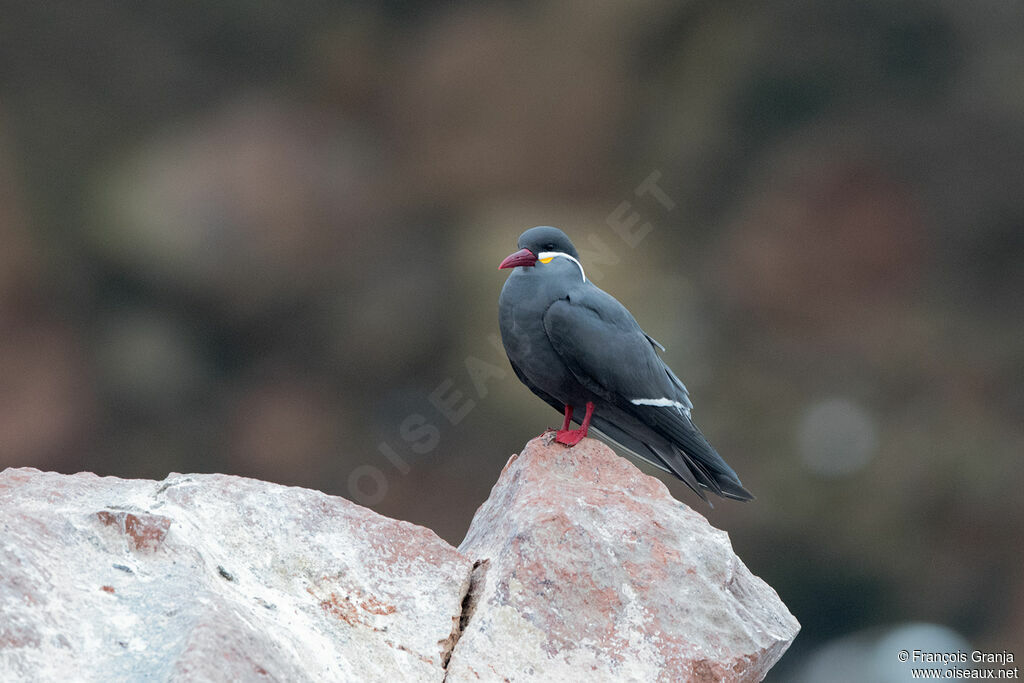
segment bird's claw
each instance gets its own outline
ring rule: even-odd
[[[576,445],[585,437],[586,433],[583,429],[577,429],[573,430],[559,430],[556,435],[554,440],[559,443],[569,447]]]

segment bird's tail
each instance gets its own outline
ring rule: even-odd
[[[742,485],[737,475],[710,444],[688,416],[681,411],[663,410],[655,410],[648,413],[651,426],[672,445],[671,453],[658,452],[675,475],[686,481],[689,477],[685,476],[684,468],[699,484],[720,496],[737,500],[752,500],[753,496]]]
[[[714,450],[701,433],[694,428],[699,439],[693,439],[693,445],[699,447],[701,440],[706,449],[685,450],[673,443],[649,444],[633,436],[611,423],[594,415],[592,426],[602,438],[629,454],[676,476],[711,506],[705,492],[709,490],[722,497],[742,501],[751,500],[755,497],[743,487],[735,473]]]

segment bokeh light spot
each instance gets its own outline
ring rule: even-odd
[[[874,418],[859,404],[845,397],[834,397],[813,403],[806,409],[799,422],[798,429],[799,450],[802,462],[816,474],[827,477],[842,477],[858,471],[867,465],[875,453],[878,441],[878,430]]]

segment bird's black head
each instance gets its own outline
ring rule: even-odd
[[[548,226],[539,226],[530,229],[521,234],[518,241],[519,251],[509,256],[500,264],[499,268],[510,268],[518,266],[533,266],[545,254],[564,254],[570,256],[578,263],[578,253],[571,241],[561,230]]]
[[[578,252],[566,234],[557,228],[548,226],[538,226],[525,231],[519,238],[518,243],[519,248],[527,248],[535,254],[546,252],[557,252],[569,254],[575,258],[579,258]]]

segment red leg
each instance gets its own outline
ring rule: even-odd
[[[565,405],[564,413],[565,415],[562,427],[560,431],[563,432],[568,431],[571,424],[571,419],[573,412],[573,407],[569,405]]]
[[[570,415],[571,417],[571,407],[567,407],[567,419],[563,429],[558,432],[555,439],[558,442],[568,446],[572,446],[578,443],[587,435],[594,409],[594,405],[591,401],[586,404],[586,412],[580,428],[575,430],[567,430]]]
[[[586,406],[585,416],[580,429],[582,431],[584,438],[587,434],[595,407],[594,403],[588,402]]]

